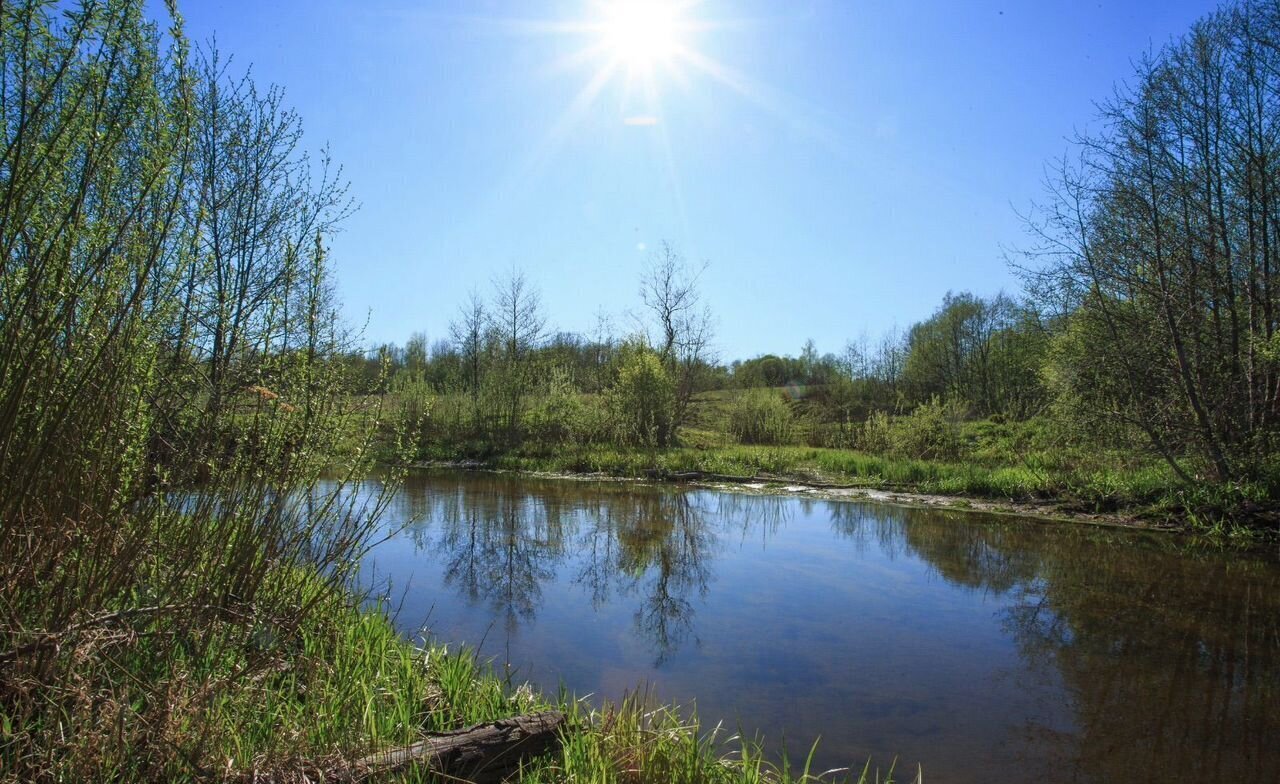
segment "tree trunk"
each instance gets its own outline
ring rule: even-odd
[[[559,731],[567,718],[561,711],[548,711],[509,718],[452,732],[433,735],[411,746],[376,753],[361,760],[353,771],[353,781],[418,767],[425,768],[454,779],[482,784],[501,781],[518,770],[522,762],[555,748],[559,742]]]
[[[293,770],[272,772],[251,771],[238,777],[241,782],[256,784],[282,784],[295,781],[356,782],[376,781],[388,776],[413,770],[432,773],[446,781],[476,784],[498,784],[518,771],[522,763],[557,747],[566,717],[564,712],[553,710],[513,717],[450,732],[429,735],[418,743],[369,755],[344,768],[334,769],[306,763]]]

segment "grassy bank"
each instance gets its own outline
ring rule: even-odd
[[[560,750],[531,762],[520,782],[798,782],[819,780],[817,772],[775,761],[763,743],[719,729],[707,730],[685,711],[637,698],[595,707],[566,695],[550,696],[504,678],[467,650],[434,643],[416,645],[402,637],[377,607],[362,607],[335,595],[320,582],[299,573],[282,578],[306,582],[299,595],[315,602],[305,621],[292,631],[263,624],[249,644],[208,646],[194,639],[187,648],[204,654],[172,657],[164,648],[146,645],[147,637],[164,636],[164,627],[137,624],[122,652],[120,641],[105,633],[81,640],[62,654],[99,659],[113,667],[111,691],[85,689],[80,701],[60,695],[68,709],[53,725],[24,724],[1,710],[0,780],[151,780],[182,781],[239,780],[299,781],[346,775],[353,761],[374,751],[411,744],[429,732],[442,732],[538,710],[558,708],[569,716]],[[821,781],[892,781],[892,776],[870,770],[826,772]],[[159,695],[168,703],[161,722],[138,704]],[[395,781],[435,780],[420,771],[395,775]],[[30,753],[50,752],[43,765],[35,765]]]
[[[437,449],[425,452],[424,459],[444,461],[470,459],[486,467],[509,470],[589,474],[634,478],[668,478],[692,472],[740,477],[827,484],[1044,505],[1064,513],[1106,514],[1157,523],[1174,524],[1195,530],[1228,532],[1248,527],[1249,517],[1240,511],[1270,502],[1266,487],[1244,483],[1228,487],[1207,485],[1185,486],[1164,467],[1155,463],[1136,468],[1094,467],[1048,469],[1030,465],[1006,465],[917,459],[870,454],[849,450],[794,446],[732,446],[647,450],[612,447],[572,447],[554,451],[524,449],[488,454]]]
[[[806,400],[785,402],[777,390],[706,392],[694,400],[688,425],[678,430],[678,446],[660,448],[626,445],[607,437],[543,437],[537,429],[515,440],[468,433],[462,413],[447,404],[434,411],[416,447],[417,458],[427,461],[473,461],[490,468],[631,477],[660,478],[695,472],[747,478],[757,477],[1039,505],[1066,514],[1104,514],[1208,532],[1275,531],[1278,522],[1274,499],[1278,476],[1216,484],[1202,477],[1191,483],[1180,478],[1165,461],[1140,448],[1103,447],[1047,418],[1018,421],[964,419],[940,405],[923,406],[907,416],[878,416],[844,427],[817,422],[806,413]]]
[[[176,665],[187,673],[174,696],[179,705],[196,705],[205,696],[180,686],[216,680],[219,672],[251,668],[260,674],[235,691],[212,694],[204,711],[193,712],[171,729],[203,735],[204,755],[166,770],[165,779],[193,781],[220,777],[267,776],[279,780],[302,780],[301,775],[342,775],[352,760],[376,750],[414,743],[426,732],[442,732],[533,711],[557,707],[569,716],[561,750],[533,761],[520,782],[798,782],[818,780],[818,771],[773,761],[760,742],[719,729],[703,730],[696,718],[676,708],[633,697],[597,708],[563,694],[553,698],[505,679],[469,651],[432,643],[416,645],[404,639],[380,612],[329,598],[294,635],[268,639],[261,647],[208,661],[185,661]],[[131,780],[140,776],[125,757],[106,766],[100,758],[89,768],[95,778]],[[868,770],[827,772],[822,781],[892,781],[892,775]],[[422,771],[398,775],[396,781],[433,780]],[[87,763],[94,755],[87,745],[78,752]]]

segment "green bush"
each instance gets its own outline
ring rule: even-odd
[[[856,445],[859,450],[872,454],[885,455],[894,452],[895,442],[894,426],[888,414],[882,411],[874,411],[868,417],[857,434]]]
[[[962,413],[954,406],[935,398],[917,407],[908,415],[894,418],[883,412],[873,412],[863,424],[856,439],[857,448],[868,453],[931,460],[951,460],[960,458],[966,451],[961,432]]]
[[[955,405],[946,403],[935,397],[928,402],[921,404],[910,414],[895,421],[895,449],[901,455],[918,459],[941,460],[958,459],[964,450],[960,434],[962,414]]]
[[[555,445],[567,443],[573,440],[576,422],[581,417],[582,404],[570,380],[562,370],[555,369],[548,375],[540,395],[533,398],[528,412],[523,419],[525,437],[540,444]]]
[[[669,446],[675,439],[675,386],[657,354],[650,349],[638,346],[624,348],[619,359],[617,381],[609,392],[608,405],[614,431],[619,442],[632,445],[659,447]]]
[[[456,394],[431,394],[419,388],[405,392],[400,401],[402,419],[410,431],[417,434],[419,446],[431,443],[455,443],[467,440],[475,431],[471,402],[467,396]]]
[[[778,445],[791,443],[795,428],[795,421],[790,407],[778,392],[768,390],[750,390],[736,399],[729,410],[729,427],[731,435],[741,444]]]

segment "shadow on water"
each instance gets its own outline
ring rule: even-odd
[[[539,480],[503,475],[426,472],[411,474],[389,516],[408,527],[373,553],[379,571],[406,588],[405,629],[430,611],[432,631],[447,641],[482,642],[542,686],[613,698],[645,681],[665,698],[696,703],[704,718],[807,743],[821,734],[818,764],[829,766],[898,759],[913,768],[918,760],[940,780],[1141,781],[1280,780],[1280,576],[1280,564],[1263,558],[1185,551],[1171,538],[943,511],[609,483]]]

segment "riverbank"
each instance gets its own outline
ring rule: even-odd
[[[1157,523],[1119,514],[1086,513],[1052,501],[1026,501],[998,500],[960,495],[942,495],[903,490],[884,489],[869,485],[838,485],[795,476],[760,474],[749,476],[735,476],[694,471],[663,474],[652,472],[641,475],[622,475],[603,472],[588,472],[514,467],[474,460],[449,461],[438,460],[415,463],[412,468],[508,473],[531,477],[572,481],[649,482],[763,495],[793,495],[822,500],[866,501],[916,508],[938,508],[1034,518],[1051,521],[1083,523],[1144,530],[1181,531],[1186,529],[1171,523]]]
[[[226,751],[226,772],[232,780],[301,781],[317,774],[333,780],[364,780],[357,760],[421,741],[425,735],[455,732],[470,726],[542,711],[560,711],[566,716],[556,745],[544,755],[524,759],[519,783],[628,781],[641,784],[683,781],[698,784],[802,784],[806,782],[893,782],[892,769],[810,771],[806,763],[778,762],[768,739],[743,738],[719,727],[704,728],[691,710],[654,702],[641,690],[617,702],[595,706],[564,692],[551,697],[526,683],[515,683],[468,649],[428,640],[407,641],[378,607],[334,606],[301,631],[299,645],[278,654],[270,669],[287,675],[240,705],[226,705],[209,731]],[[376,781],[436,781],[424,767],[375,777]]]
[[[1242,483],[1225,487],[1206,484],[1185,487],[1163,464],[1148,463],[1137,466],[1090,466],[1077,469],[1048,468],[1028,462],[1021,465],[984,461],[954,462],[894,458],[846,450],[788,446],[717,446],[647,450],[610,447],[575,447],[558,450],[517,450],[480,456],[440,451],[416,465],[515,471],[541,475],[650,480],[732,486],[737,489],[804,494],[816,497],[862,499],[916,506],[943,507],[1087,523],[1192,533],[1247,545],[1274,539],[1280,529],[1280,510],[1263,487]]]
[[[235,760],[239,778],[258,776],[277,781],[300,780],[299,775],[318,772],[340,780],[353,774],[352,761],[373,753],[420,741],[425,733],[445,733],[530,712],[557,710],[566,715],[558,746],[540,757],[526,759],[518,781],[528,784],[568,781],[699,782],[726,784],[753,782],[892,781],[875,771],[815,771],[772,762],[763,741],[733,736],[717,728],[705,732],[692,712],[648,701],[643,693],[597,707],[564,693],[551,697],[526,684],[516,684],[465,648],[455,650],[443,643],[405,640],[378,608],[345,607],[324,615],[306,634],[299,652],[278,661],[277,670],[311,675],[248,705],[235,731],[239,741],[254,741],[258,747],[242,747]],[[425,770],[410,770],[376,780],[413,782],[432,779]],[[329,625],[326,634],[311,633]]]
[[[107,629],[67,643],[59,653],[99,657],[124,633],[143,637],[128,656],[113,660],[110,695],[85,693],[83,702],[73,700],[61,728],[26,723],[0,706],[4,743],[0,745],[0,781],[121,780],[296,782],[320,780],[417,782],[435,780],[424,767],[371,776],[362,763],[371,755],[421,742],[424,737],[540,711],[557,710],[566,716],[555,748],[542,756],[526,759],[518,781],[530,784],[567,781],[704,782],[708,784],[888,781],[882,771],[831,771],[820,777],[776,761],[772,744],[702,727],[692,712],[646,700],[644,693],[597,707],[566,693],[552,696],[511,680],[466,649],[427,639],[408,640],[397,631],[382,606],[335,594],[322,582],[293,571],[289,579],[303,579],[313,607],[296,629],[260,623],[251,645],[228,647],[204,638],[190,640],[186,647],[204,654],[168,658],[163,649],[145,643],[162,629]],[[162,723],[128,721],[130,700],[142,699],[158,684],[169,703]],[[30,756],[56,752],[43,763]]]

